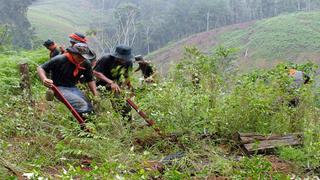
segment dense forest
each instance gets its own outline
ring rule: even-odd
[[[26,17],[27,7],[35,0],[0,0],[0,45],[6,44],[7,45],[11,45],[22,48],[27,49],[32,49],[32,32],[31,25]]]
[[[210,30],[216,28],[228,25],[255,20],[278,15],[282,13],[286,13],[298,11],[310,11],[320,8],[320,0],[270,0],[266,1],[262,0],[199,0],[195,1],[191,0],[94,0],[93,2],[101,9],[101,13],[109,17],[108,23],[92,23],[93,32],[98,34],[99,39],[103,43],[100,45],[110,50],[116,44],[121,43],[134,46],[135,50],[140,53],[147,54],[164,46],[169,42],[181,39],[189,35]]]

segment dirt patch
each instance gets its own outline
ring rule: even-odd
[[[272,163],[272,167],[273,171],[278,172],[279,172],[289,175],[293,173],[295,173],[296,170],[295,169],[294,165],[292,163],[285,161],[281,159],[276,156],[272,155],[268,156],[266,156],[267,160],[271,162]]]
[[[58,176],[56,175],[61,174],[63,167],[58,167],[58,166],[56,167],[48,167],[43,170],[45,174],[46,174],[52,177],[53,178],[58,178]]]

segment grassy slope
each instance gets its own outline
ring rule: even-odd
[[[218,43],[230,47],[235,47],[239,48],[239,56],[241,60],[240,66],[245,69],[255,67],[269,67],[282,60],[289,60],[299,62],[302,60],[311,59],[316,62],[320,62],[319,56],[320,54],[320,32],[319,34],[320,25],[319,21],[320,16],[320,12],[303,12],[299,13],[289,14],[254,22],[230,26],[195,35],[153,53],[148,57],[159,64],[165,64],[179,60],[184,50],[182,49],[186,46],[195,46],[199,47],[206,52],[210,52]]]
[[[65,37],[70,33],[76,31],[84,32],[88,30],[91,22],[100,20],[100,16],[98,11],[94,9],[90,1],[86,0],[70,0],[66,1],[62,0],[39,0],[34,3],[29,9],[28,13],[28,17],[36,31],[37,35],[42,39],[52,38],[63,42],[65,41]]]
[[[166,133],[180,133],[185,134],[179,140],[187,149],[183,148],[171,138],[161,138],[150,128],[141,129],[128,126],[114,113],[108,98],[96,99],[97,113],[87,125],[93,129],[93,133],[88,137],[82,131],[62,103],[45,101],[44,96],[46,89],[39,81],[35,67],[48,59],[45,49],[32,52],[9,53],[0,55],[0,92],[0,156],[13,165],[22,173],[31,173],[51,179],[90,179],[94,178],[99,179],[150,179],[155,176],[161,179],[191,179],[190,174],[194,172],[197,179],[210,179],[219,176],[233,177],[233,179],[246,179],[251,176],[268,175],[261,172],[262,166],[271,169],[271,160],[256,156],[251,159],[244,158],[239,161],[234,159],[235,154],[230,151],[231,144],[224,140],[230,132],[238,131],[243,132],[271,132],[278,133],[295,132],[299,130],[309,132],[309,138],[305,138],[305,147],[297,149],[290,148],[280,152],[291,162],[281,163],[289,167],[287,172],[278,171],[284,174],[294,173],[303,175],[303,166],[309,164],[318,167],[320,154],[319,147],[318,124],[319,110],[315,105],[312,96],[305,95],[302,107],[292,111],[284,104],[280,103],[274,104],[275,97],[285,96],[278,87],[278,80],[271,85],[259,82],[253,84],[251,78],[255,75],[239,79],[247,83],[240,84],[238,89],[227,95],[222,87],[227,87],[225,83],[221,85],[215,80],[210,80],[212,73],[205,73],[212,59],[193,57],[189,60],[200,59],[201,63],[194,63],[189,65],[201,72],[201,88],[194,89],[187,76],[195,69],[179,71],[183,76],[178,75],[173,79],[145,89],[137,89],[135,101],[157,122],[157,126]],[[36,102],[35,107],[30,107],[26,98],[19,87],[20,78],[17,65],[22,59],[29,62],[33,96]],[[166,166],[163,174],[153,169],[152,163],[157,161],[170,154],[181,152],[185,152],[187,156],[172,165]],[[88,157],[92,158],[95,170],[88,172],[80,170],[81,162]],[[8,179],[12,173],[3,167],[0,160],[0,179]],[[213,132],[224,132],[217,138],[199,138],[205,128],[209,136]],[[134,126],[142,125],[143,120],[134,112]],[[261,72],[262,77],[278,78],[274,76],[267,76]],[[275,176],[279,173],[275,171],[269,173]],[[296,168],[295,162],[303,164]],[[277,179],[285,179],[283,175]],[[133,87],[140,87],[136,83]],[[215,86],[210,85],[215,82]],[[313,139],[308,139],[313,135]]]

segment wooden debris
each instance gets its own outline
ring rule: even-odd
[[[11,172],[16,176],[20,178],[22,178],[22,170],[17,167],[14,165],[5,160],[4,158],[0,157],[0,165],[1,165]]]
[[[261,153],[266,153],[276,148],[286,146],[293,146],[300,145],[302,144],[301,137],[302,139],[302,135],[301,133],[297,133],[284,135],[267,135],[267,136],[255,133],[237,133],[234,135],[234,139],[240,146],[246,154]]]
[[[161,173],[163,173],[165,169],[165,168],[163,163],[159,161],[144,161],[143,166],[145,170],[150,171],[157,171]]]
[[[28,63],[21,63],[20,65],[19,63],[19,68],[21,76],[21,80],[20,85],[21,89],[25,92],[24,94],[25,98],[29,101],[31,106],[34,106],[35,104],[34,100],[32,98],[31,84],[30,79],[29,71],[29,67]]]

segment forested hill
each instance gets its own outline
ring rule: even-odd
[[[282,13],[290,13],[300,11],[309,11],[319,9],[320,5],[320,0],[258,0],[196,0],[103,0],[37,0],[30,8],[28,15],[29,19],[36,31],[36,35],[42,39],[51,38],[59,40],[63,40],[66,35],[72,31],[88,31],[95,35],[100,48],[109,51],[117,44],[125,44],[133,46],[136,53],[147,54],[165,46],[171,41],[177,41],[194,34],[229,25],[247,22],[260,19],[277,16]]]
[[[320,36],[319,32],[320,26],[319,22],[320,16],[320,12],[302,12],[298,13],[288,14],[272,18],[229,26],[198,34],[194,35],[175,43],[173,43],[153,53],[148,58],[160,66],[159,67],[165,71],[171,62],[175,62],[181,59],[184,51],[184,47],[189,46],[195,46],[199,48],[204,52],[209,53],[219,45],[223,45],[230,48],[230,47],[237,48],[238,63],[242,69],[245,69],[259,67],[270,67],[282,61],[288,60],[296,62],[305,61],[309,59],[317,63],[320,63]]]
[[[33,45],[31,44],[32,34],[31,26],[25,15],[27,11],[28,6],[35,0],[0,0],[0,50],[6,48],[13,46],[22,48],[27,49],[31,49]]]

